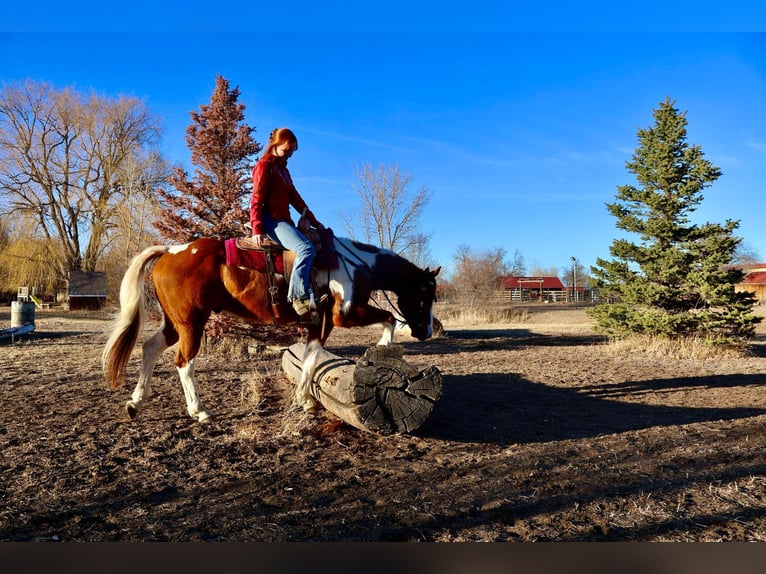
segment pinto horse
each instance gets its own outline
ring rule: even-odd
[[[136,416],[144,400],[151,396],[150,380],[156,362],[162,352],[178,342],[174,361],[184,390],[188,414],[200,422],[208,420],[211,415],[201,404],[195,388],[194,363],[200,348],[205,326],[212,312],[225,312],[239,317],[250,323],[271,323],[275,321],[270,292],[269,276],[264,272],[227,265],[224,240],[203,238],[183,245],[149,247],[133,258],[121,282],[120,295],[120,311],[102,354],[104,374],[109,388],[115,390],[124,386],[128,360],[142,330],[145,318],[144,284],[146,271],[152,261],[151,281],[162,310],[162,321],[159,329],[143,343],[141,367],[137,384],[125,408],[132,419]],[[437,270],[422,269],[393,252],[348,239],[335,237],[335,248],[339,263],[336,269],[318,270],[316,282],[320,295],[326,295],[325,304],[318,307],[319,323],[307,325],[307,350],[301,379],[296,388],[295,402],[307,411],[316,406],[308,391],[314,365],[308,353],[324,344],[333,326],[344,327],[364,326],[380,323],[385,327],[379,345],[391,345],[397,320],[404,322],[410,327],[413,337],[423,341],[432,335],[432,307],[435,297]],[[395,310],[402,316],[396,319],[391,312],[368,304],[373,290],[392,292],[398,297]],[[294,260],[293,252],[284,251],[284,276],[278,276],[277,287],[283,300],[286,292],[287,278]],[[288,305],[280,315],[280,322],[298,322],[298,318]]]

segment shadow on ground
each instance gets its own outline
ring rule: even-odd
[[[426,437],[463,442],[479,442],[499,444],[542,442],[592,437],[660,426],[671,426],[709,421],[730,420],[766,414],[766,410],[755,408],[682,407],[649,405],[624,402],[619,399],[647,392],[653,393],[693,387],[728,388],[764,384],[762,375],[737,375],[633,381],[612,385],[598,385],[577,390],[555,388],[532,382],[511,374],[485,374],[481,375],[444,375],[442,396],[429,420],[416,434]]]

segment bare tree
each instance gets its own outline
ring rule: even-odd
[[[142,102],[134,98],[122,97],[110,99],[96,95],[85,97],[71,89],[57,90],[50,85],[29,81],[4,87],[0,91],[0,194],[9,213],[32,214],[47,245],[58,247],[47,255],[63,284],[72,270],[92,271],[96,269],[125,196],[127,181],[136,182],[135,166],[141,164],[159,135],[158,125]],[[146,179],[145,185],[156,185],[156,173],[149,171],[138,177]]]
[[[554,266],[546,268],[539,265],[537,265],[529,270],[529,276],[536,277],[534,276],[545,277],[558,277],[559,275],[558,268]]]
[[[759,251],[750,244],[743,241],[739,244],[734,253],[731,263],[735,265],[750,266],[755,265],[761,262],[761,257]]]
[[[153,225],[158,216],[159,207],[153,182],[150,186],[146,183],[156,181],[167,173],[166,163],[157,154],[152,154],[145,158],[136,158],[125,166],[126,175],[122,202],[116,206],[114,226],[109,233],[109,239],[100,263],[100,270],[106,272],[108,279],[108,293],[117,297],[122,277],[132,257],[148,245],[159,241],[159,236]]]
[[[430,236],[422,233],[417,233],[412,236],[411,246],[407,253],[407,258],[413,263],[422,269],[431,268],[436,268],[439,264],[433,257],[429,247]]]
[[[420,231],[420,219],[431,198],[431,193],[425,185],[415,190],[411,188],[413,177],[410,173],[401,173],[398,165],[387,166],[381,165],[375,168],[368,164],[356,167],[356,184],[351,186],[360,200],[360,208],[352,214],[342,214],[343,221],[350,235],[393,251],[407,257],[413,261],[428,258],[427,251],[428,236]]]
[[[125,164],[125,183],[123,191],[123,201],[116,206],[114,226],[110,233],[109,246],[107,250],[110,260],[114,259],[124,270],[133,256],[148,244],[159,239],[153,225],[158,216],[159,206],[155,192],[154,183],[167,175],[167,163],[154,153],[145,158],[134,158]]]
[[[506,260],[506,250],[500,246],[475,253],[468,245],[460,245],[453,256],[454,266],[451,283],[459,302],[465,306],[475,308],[481,308],[492,305],[493,294],[498,288],[498,280],[505,275],[524,275],[524,259],[520,252],[516,250],[510,262]]]

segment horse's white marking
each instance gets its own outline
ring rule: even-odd
[[[354,270],[359,266],[371,268],[375,268],[377,257],[378,253],[388,253],[382,249],[375,253],[360,250],[355,247],[350,239],[335,237],[336,249],[340,246],[339,252],[341,257],[349,258],[349,252],[352,254],[350,258],[350,268],[342,263],[339,268],[331,271],[330,278],[330,290],[335,295],[340,295],[342,300],[341,311],[342,315],[348,313],[353,297],[353,288],[354,284],[353,277]]]
[[[333,295],[340,296],[342,301],[341,310],[341,314],[346,314],[351,304],[352,285],[349,276],[344,272],[338,274],[336,270],[331,273],[331,275],[341,275],[341,276],[332,277],[329,284],[330,291]]]
[[[209,412],[201,406],[196,391],[194,380],[194,367],[195,359],[190,359],[184,367],[176,367],[182,384],[187,404],[187,412],[192,418],[196,418],[200,422],[206,422],[211,416]]]
[[[357,249],[350,239],[335,237],[336,248],[340,247],[339,252],[342,257],[351,258],[348,266],[342,263],[339,268],[331,271],[329,285],[332,294],[342,297],[341,314],[345,315],[349,313],[354,295],[354,274],[358,268],[376,269],[377,259],[380,254],[388,254],[396,256],[392,251],[380,248],[373,252]],[[382,323],[383,333],[377,345],[387,346],[393,344],[395,326],[387,323]]]
[[[383,332],[382,336],[377,345],[382,346],[390,346],[393,342],[395,328],[394,324],[382,323],[383,328]]]
[[[180,253],[188,249],[189,245],[188,243],[186,244],[169,246],[168,248],[168,252],[172,254],[175,254]]]

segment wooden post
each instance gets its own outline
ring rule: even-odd
[[[428,418],[441,395],[441,373],[434,365],[420,371],[402,359],[403,347],[396,345],[370,347],[356,363],[333,354],[323,348],[319,350],[314,375],[310,385],[310,395],[325,408],[355,428],[383,435],[414,431]],[[305,348],[305,343],[295,343],[284,352],[282,362],[283,371],[296,383],[300,380],[302,369],[302,359]]]

